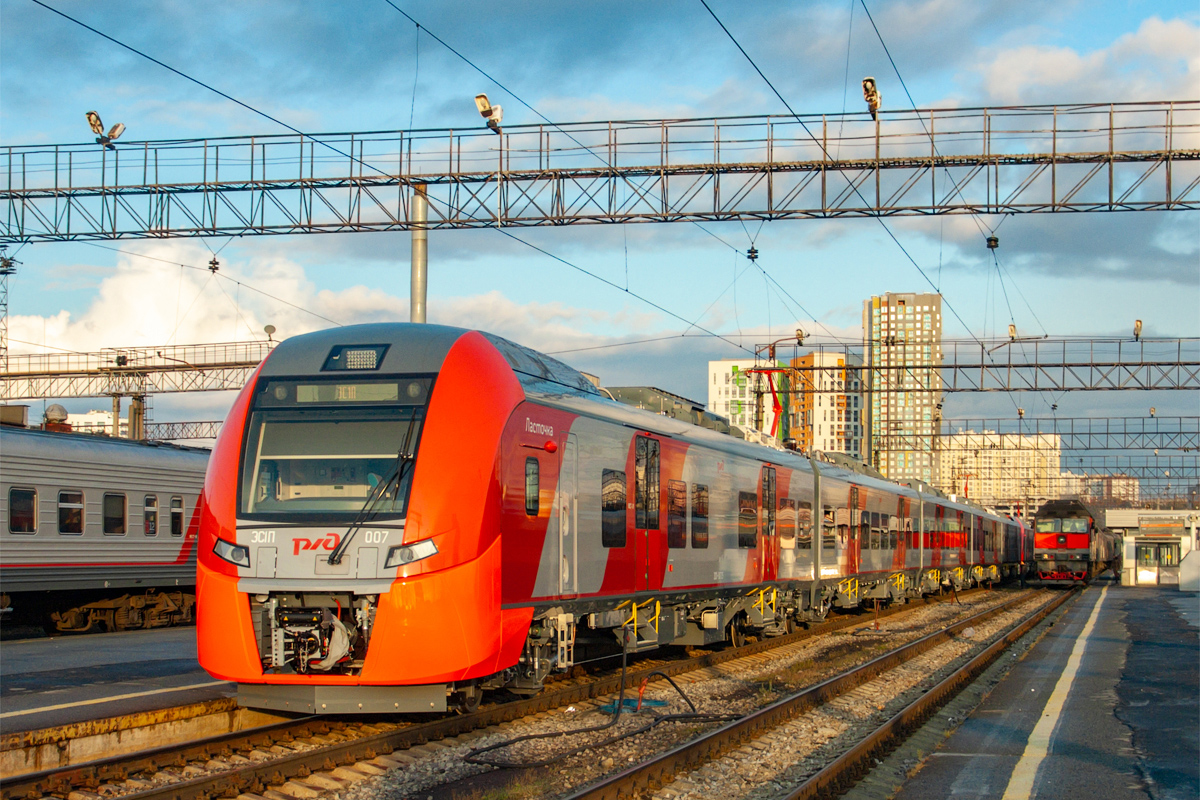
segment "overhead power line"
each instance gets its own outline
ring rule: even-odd
[[[309,135],[285,122],[169,65],[137,48],[124,43],[105,33],[39,0],[32,0],[38,5],[121,47],[154,63],[185,79],[281,126],[292,132],[305,137],[369,169],[382,175],[382,171],[358,158]],[[559,262],[625,293],[682,322],[692,324],[689,320],[657,303],[554,254],[503,229],[495,228],[502,234]],[[426,33],[478,70],[524,105],[529,106],[506,87],[493,79],[425,27]],[[751,352],[741,345],[702,326],[693,324],[693,326],[744,351]],[[388,3],[416,25],[417,21],[398,7]]]

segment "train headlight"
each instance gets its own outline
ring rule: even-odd
[[[393,546],[389,549],[385,563],[385,568],[393,568],[410,564],[437,554],[438,550],[431,539],[408,545]]]
[[[217,537],[213,551],[220,558],[238,566],[246,567],[250,567],[249,551],[247,547],[242,546],[231,543]]]

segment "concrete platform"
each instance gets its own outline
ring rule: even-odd
[[[1074,605],[896,794],[897,800],[926,800],[930,798],[993,798],[1005,800],[1048,798],[1192,800],[1200,796],[1200,643],[1196,624],[1200,615],[1200,597],[1171,588],[1126,588],[1107,583],[1090,587]]]
[[[233,697],[237,685],[213,679],[198,666],[194,628],[168,629],[10,641],[0,643],[0,731],[6,734],[153,710],[224,697]]]

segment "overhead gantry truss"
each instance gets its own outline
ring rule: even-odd
[[[880,362],[865,366],[862,345],[820,346],[821,351],[840,354],[843,366],[771,366],[765,363],[746,372],[782,372],[794,375],[793,387],[838,386],[838,391],[850,391],[846,382],[855,382],[862,393],[1012,392],[1016,391],[1053,392],[1129,390],[1200,390],[1200,338],[982,340],[944,341],[938,354],[923,355],[924,341],[906,349],[904,339],[874,344]]]
[[[0,398],[7,400],[18,399],[120,396],[143,396],[148,394],[198,391],[240,390],[273,346],[274,342],[255,341],[199,345],[116,348],[91,353],[10,354],[8,371],[0,375]]]
[[[939,452],[1042,451],[1056,454],[1063,451],[1164,451],[1162,454],[1200,452],[1200,417],[1182,417],[954,419],[942,420],[940,433],[932,436],[895,432],[880,436],[875,447],[878,452],[909,451],[932,448]]]
[[[1200,100],[1175,102],[925,110],[831,116],[769,116],[511,126],[498,136],[486,129],[288,135],[123,143],[112,150],[93,144],[10,146],[0,151],[7,161],[0,242],[18,242],[412,230],[411,203],[416,186],[425,187],[429,200],[428,229],[616,223],[1144,210],[1200,209]]]

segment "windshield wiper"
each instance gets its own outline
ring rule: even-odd
[[[349,544],[360,528],[376,516],[375,507],[386,494],[394,481],[396,494],[393,498],[393,505],[399,494],[405,475],[415,461],[415,457],[410,446],[418,416],[414,413],[410,420],[406,430],[403,443],[397,454],[396,462],[385,478],[375,485],[339,543],[329,555],[327,561],[330,566],[340,564]]]

